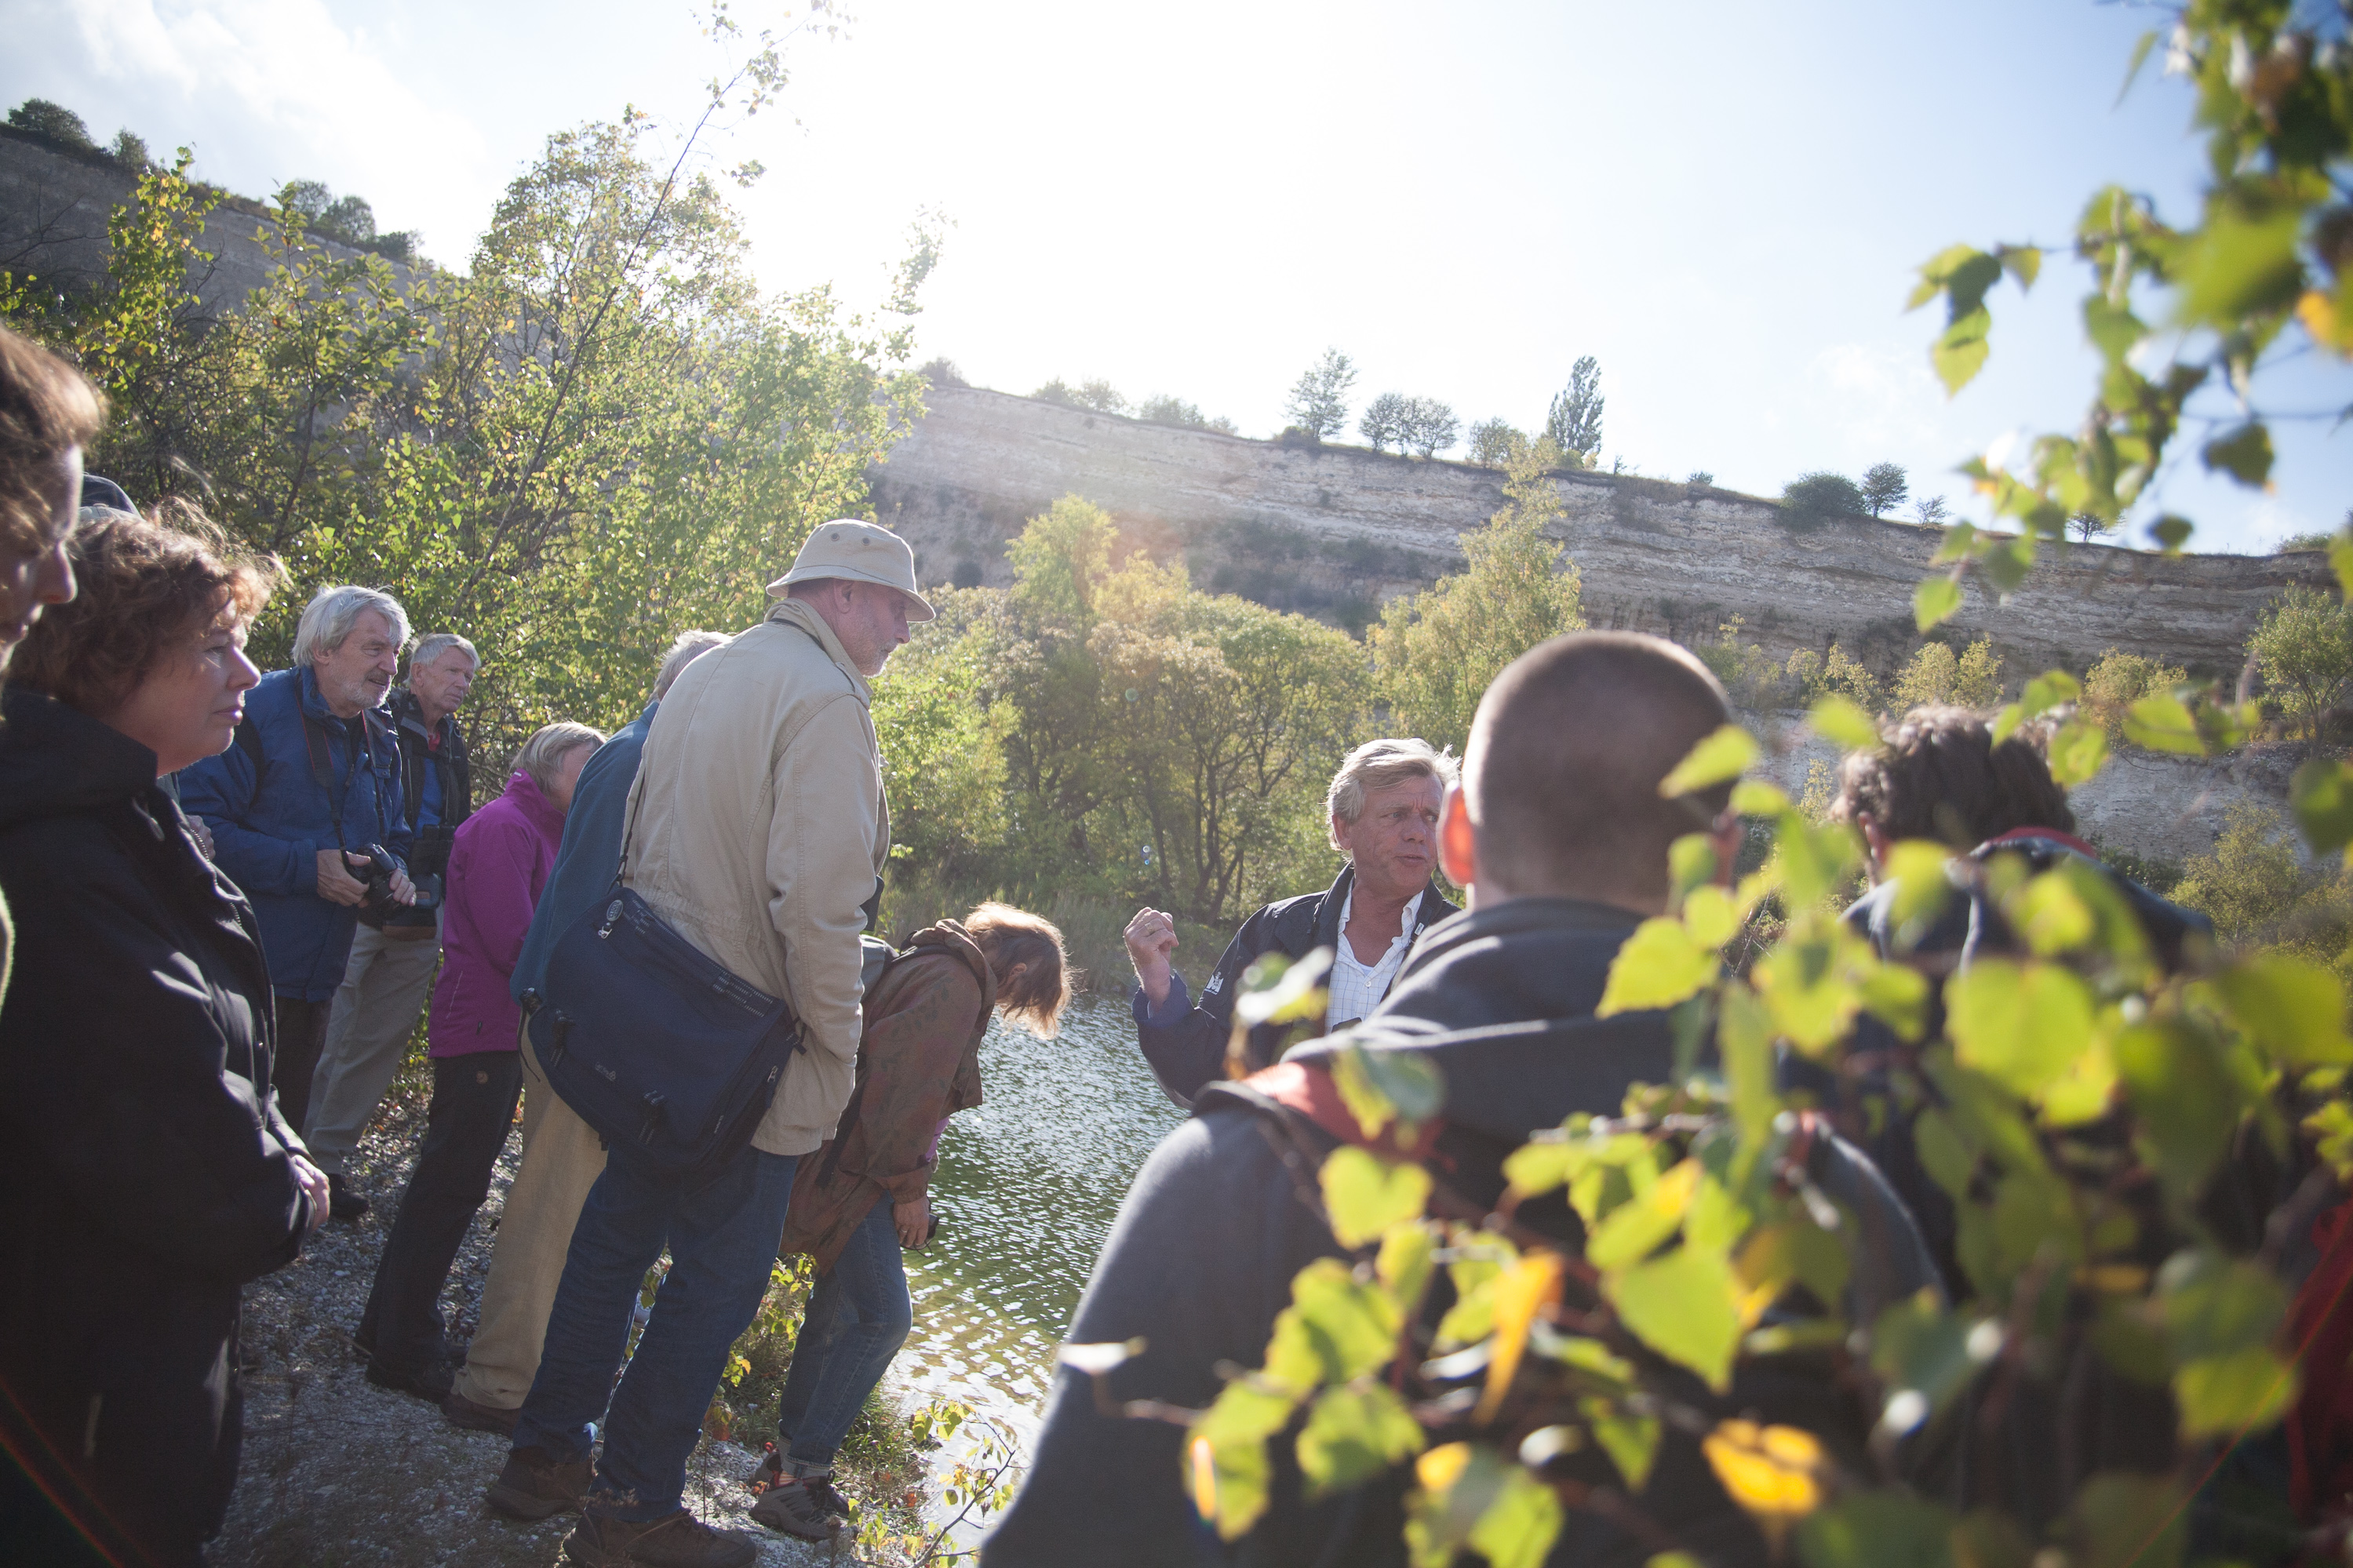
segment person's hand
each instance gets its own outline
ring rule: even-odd
[[[903,1247],[912,1249],[920,1249],[929,1238],[931,1218],[927,1194],[920,1194],[912,1200],[892,1203],[892,1218],[894,1228]]]
[[[294,1173],[304,1195],[310,1200],[311,1208],[308,1229],[314,1232],[329,1216],[331,1203],[331,1189],[327,1175],[304,1157],[298,1154],[290,1156]]]
[[[404,906],[415,905],[417,889],[405,872],[396,871],[390,880],[388,891],[394,901]]]
[[[209,829],[201,817],[190,816],[185,819],[191,838],[201,856],[210,861],[215,856],[215,843]]]
[[[1166,1000],[1171,986],[1170,956],[1179,943],[1171,915],[1147,907],[1139,910],[1127,925],[1123,935],[1139,983],[1150,1005],[1156,1006]]]
[[[356,907],[364,901],[366,890],[364,883],[352,875],[340,850],[327,849],[318,852],[316,884],[319,896],[331,903]]]

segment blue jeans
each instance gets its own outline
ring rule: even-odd
[[[606,1415],[603,1452],[590,1496],[595,1511],[630,1522],[662,1518],[679,1509],[685,1467],[734,1342],[757,1314],[782,1234],[797,1160],[746,1147],[709,1184],[692,1191],[643,1173],[621,1158],[610,1158],[588,1195],[573,1233],[536,1378],[522,1409],[513,1439],[515,1448],[539,1447],[561,1461],[586,1458],[592,1445],[591,1424]],[[617,1390],[613,1385],[643,1279],[667,1244],[672,1260],[635,1354]]]
[[[831,1271],[820,1277],[809,1301],[781,1401],[778,1446],[793,1459],[815,1466],[828,1466],[848,1430],[912,1328],[912,1307],[889,1198],[881,1197],[847,1243]]]

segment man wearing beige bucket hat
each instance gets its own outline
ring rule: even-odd
[[[688,665],[659,707],[644,745],[625,849],[627,882],[689,942],[745,982],[790,1003],[804,1037],[751,1143],[713,1179],[690,1192],[610,1160],[579,1213],[536,1373],[514,1430],[514,1450],[488,1498],[511,1517],[543,1518],[586,1501],[566,1556],[586,1568],[628,1561],[712,1568],[751,1563],[758,1552],[749,1537],[710,1530],[680,1506],[685,1463],[733,1342],[759,1308],[784,1223],[797,1161],[829,1136],[851,1092],[861,1026],[861,931],[889,850],[889,831],[868,682],[933,608],[919,595],[909,545],[876,524],[843,519],[820,524],[769,593],[776,601],[763,622]],[[615,1389],[637,1290],[666,1243],[673,1261],[625,1376]],[[602,1457],[590,1471],[591,1423],[605,1420]]]

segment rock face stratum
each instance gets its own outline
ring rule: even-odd
[[[1501,471],[1463,463],[1418,460],[1345,447],[1293,445],[1146,423],[980,389],[938,386],[929,394],[930,412],[870,475],[878,518],[913,543],[926,581],[1008,582],[1002,543],[1061,495],[1076,494],[1111,511],[1129,541],[1157,557],[1187,559],[1197,584],[1359,625],[1388,596],[1423,587],[1461,563],[1460,539],[1504,506]],[[1890,668],[1917,646],[1911,596],[1939,542],[1936,530],[1856,517],[1793,531],[1777,505],[1712,487],[1566,471],[1553,476],[1565,512],[1555,531],[1579,569],[1589,622],[1696,640],[1737,614],[1745,637],[1775,654],[1836,642],[1867,662]],[[2004,604],[1973,583],[1949,630],[1962,642],[1991,637],[2012,679],[2058,664],[2080,670],[2112,647],[2218,673],[2237,671],[2258,612],[2293,582],[2319,580],[2325,570],[2317,555],[2164,557],[2103,545],[2048,548],[2028,581]]]

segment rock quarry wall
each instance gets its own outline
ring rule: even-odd
[[[1469,464],[1416,460],[1344,447],[1301,447],[1139,422],[981,389],[934,387],[929,414],[870,476],[878,518],[910,538],[924,581],[1008,583],[1003,542],[1059,497],[1075,493],[1110,510],[1132,546],[1188,563],[1197,584],[1359,626],[1392,595],[1418,590],[1462,562],[1459,538],[1504,506],[1500,472]],[[1584,474],[1556,475],[1565,515],[1556,531],[1579,570],[1588,621],[1698,641],[1737,615],[1745,636],[1776,656],[1836,642],[1887,675],[1919,645],[1909,605],[1937,541],[1934,530],[1853,518],[1797,532],[1772,503],[1710,487]],[[2124,549],[2079,545],[2048,554],[2015,596],[2000,604],[1974,584],[1951,628],[1962,641],[1991,637],[2011,681],[2056,664],[2082,670],[2111,647],[2210,673],[2236,673],[2259,611],[2292,583],[2322,580],[2320,557],[2155,556]],[[2211,763],[2123,750],[2075,799],[2085,831],[2142,856],[2179,862],[2208,848],[2233,803],[2283,804],[2294,757],[2275,747]],[[1804,792],[1810,761],[1835,762],[1820,743],[1791,749],[1775,764],[1794,795]]]

